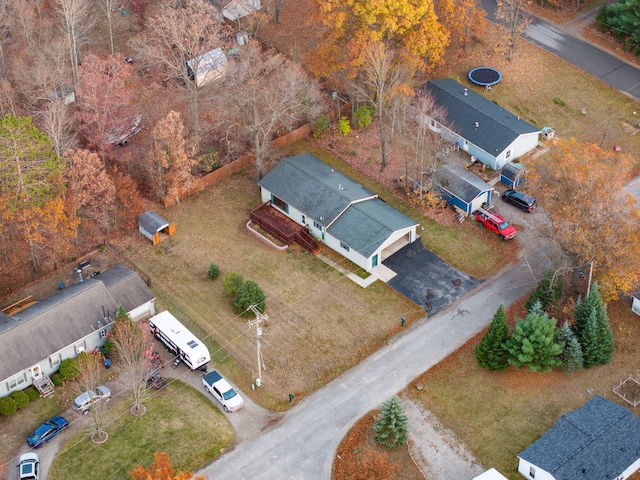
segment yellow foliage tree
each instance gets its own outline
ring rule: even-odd
[[[316,61],[310,61],[315,74],[326,74],[345,69],[351,77],[364,58],[363,52],[373,43],[383,42],[395,49],[403,51],[407,56],[420,59],[425,67],[433,67],[440,62],[450,41],[449,33],[439,20],[432,0],[318,0],[319,18],[325,28],[324,38],[318,48]]]
[[[623,188],[630,175],[632,163],[631,157],[617,153],[604,151],[594,144],[580,143],[573,139],[569,140],[558,139],[547,154],[536,159],[529,166],[528,182],[530,190],[536,193],[550,220],[548,234],[576,266],[584,266],[593,262],[594,281],[598,281],[602,298],[605,302],[614,300],[621,294],[631,293],[640,280],[640,215],[634,197]]]

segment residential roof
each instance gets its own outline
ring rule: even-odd
[[[510,162],[505,164],[501,171],[501,175],[511,180],[515,180],[518,176],[523,174],[526,170],[523,165],[515,163]]]
[[[465,202],[470,203],[481,194],[494,189],[491,185],[486,182],[457,164],[444,164],[438,170],[436,176],[436,184]]]
[[[141,215],[139,218],[138,223],[145,231],[154,234],[160,231],[169,226],[169,222],[164,219],[154,212],[155,211],[150,210]]]
[[[539,439],[522,452],[519,457],[553,475],[556,480],[571,480],[587,478],[607,480],[616,478],[627,468],[640,458],[640,420],[628,409],[596,395],[580,408],[564,415]]]
[[[474,477],[474,479],[472,480],[509,480],[494,468],[491,468],[478,476]]]
[[[95,277],[70,285],[48,297],[40,300],[35,304],[9,317],[0,317],[0,379],[7,378],[13,374],[31,366],[50,355],[103,327],[106,321],[105,317],[114,316],[121,303],[129,311],[152,300],[155,296],[137,274],[124,266],[120,265],[108,270]]]
[[[395,231],[416,226],[416,222],[388,205],[378,198],[352,204],[327,230],[332,235],[356,251],[367,257],[371,256],[389,237]]]
[[[327,227],[352,203],[358,201],[377,197],[374,193],[330,166],[313,155],[308,153],[282,159],[258,184],[285,202]]]
[[[450,78],[428,81],[423,88],[432,94],[437,104],[446,108],[446,121],[452,125],[451,129],[465,139],[493,156],[497,156],[516,140],[520,135],[540,132],[540,130],[522,119]]]

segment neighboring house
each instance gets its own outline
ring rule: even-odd
[[[417,239],[416,230],[418,223],[383,202],[376,194],[357,183],[311,154],[303,154],[281,160],[258,184],[261,188],[262,202],[268,202],[298,224],[306,226],[312,235],[366,271],[377,266],[400,245],[411,243]]]
[[[640,419],[626,408],[596,395],[580,408],[564,415],[539,439],[519,454],[519,473],[528,479],[543,480],[624,480],[640,468]]]
[[[168,222],[153,211],[149,210],[140,216],[138,222],[139,228],[139,232],[152,241],[153,245],[157,245],[160,241],[160,235],[165,234],[171,237],[175,232],[175,225]]]
[[[48,376],[57,371],[61,362],[66,359],[72,358],[85,351],[91,351],[103,345],[111,322],[121,304],[133,320],[140,320],[152,316],[155,312],[155,297],[137,273],[121,265],[117,265],[95,276],[66,287],[11,316],[0,313],[0,398],[16,390],[21,390],[33,384],[39,389],[52,386]]]
[[[493,468],[492,468],[478,476],[474,477],[474,479],[472,480],[508,480],[508,479],[495,469]]]
[[[446,108],[446,116],[445,120],[428,118],[430,129],[439,133],[447,141],[458,144],[459,148],[467,152],[494,170],[499,170],[507,163],[516,159],[534,149],[538,143],[539,129],[452,79],[447,78],[428,82],[423,88],[432,95],[437,105]]]
[[[226,56],[220,47],[215,49],[197,57],[189,60],[186,63],[187,73],[189,78],[196,83],[196,87],[200,87],[221,77],[225,74],[228,61]]]
[[[487,183],[458,164],[447,164],[440,167],[436,173],[435,184],[441,195],[446,202],[459,209],[467,215],[469,215],[483,205],[491,203],[491,194],[494,189],[491,185]]]
[[[510,163],[505,164],[502,170],[500,176],[500,181],[504,184],[511,189],[516,189],[522,182],[526,176],[527,172],[523,165],[516,163]]]
[[[637,314],[640,315],[640,290],[632,295],[632,311]]]

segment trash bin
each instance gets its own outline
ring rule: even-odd
[[[106,369],[110,369],[111,367],[111,359],[105,359],[104,361],[104,365]]]

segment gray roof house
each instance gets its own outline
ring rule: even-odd
[[[514,160],[534,149],[538,143],[539,129],[452,79],[447,78],[427,82],[423,90],[431,94],[437,105],[446,108],[446,119],[441,122],[437,119],[428,119],[430,128],[452,143],[457,143],[460,148],[495,170],[501,169],[506,163]]]
[[[306,226],[312,235],[368,272],[379,265],[389,252],[395,251],[399,245],[416,241],[416,228],[418,223],[386,204],[374,193],[346,176],[311,154],[303,154],[283,159],[259,183],[263,202],[268,202],[300,225]]]
[[[458,164],[445,164],[439,168],[436,173],[435,182],[436,187],[445,201],[468,215],[475,211],[484,203],[491,204],[491,194],[494,189],[491,185],[487,183]]]
[[[540,438],[520,453],[518,472],[526,478],[540,480],[624,480],[640,468],[640,419],[626,408],[596,395],[580,408],[564,415]]]
[[[154,303],[155,297],[137,273],[121,265],[117,265],[96,276],[66,287],[11,316],[0,314],[0,398],[16,390],[21,390],[57,371],[61,361],[75,356],[84,351],[91,351],[103,345],[112,319],[121,304],[132,319],[137,320],[149,317],[155,313]]]

